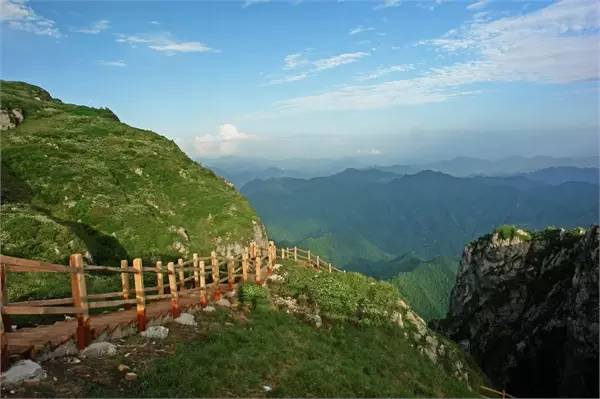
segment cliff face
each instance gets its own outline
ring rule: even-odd
[[[599,234],[598,225],[586,230],[548,230],[531,236],[518,232],[510,238],[502,238],[502,234],[494,233],[471,243],[465,248],[455,286],[452,290],[448,317],[440,323],[440,329],[470,352],[491,380],[516,396],[598,396],[598,288]]]

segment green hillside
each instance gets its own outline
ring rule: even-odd
[[[1,132],[1,203],[0,236],[3,254],[64,263],[73,252],[85,253],[88,262],[99,264],[114,264],[121,259],[139,257],[150,259],[164,258],[175,259],[196,252],[205,254],[216,248],[223,251],[237,247],[262,234],[261,224],[250,204],[230,185],[186,156],[173,141],[150,131],[133,128],[123,123],[109,110],[61,103],[41,88],[24,83],[2,81],[1,86],[1,104],[3,114],[18,110],[25,119],[15,127]]]
[[[413,270],[400,273],[390,281],[407,300],[415,311],[426,320],[439,319],[445,317],[448,309],[450,294],[455,282],[458,265],[458,261],[454,259],[443,257],[438,257],[428,261],[421,261]]]

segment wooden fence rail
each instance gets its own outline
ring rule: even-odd
[[[266,247],[259,247],[256,242],[251,242],[243,252],[234,256],[220,256],[214,251],[208,256],[201,257],[194,253],[190,260],[179,259],[175,262],[167,262],[166,269],[160,260],[151,265],[144,265],[141,258],[132,259],[131,267],[128,260],[122,260],[119,266],[95,265],[84,264],[81,253],[71,255],[68,266],[40,261],[0,255],[0,351],[2,368],[8,364],[8,345],[6,333],[11,331],[10,315],[40,315],[73,314],[78,319],[75,334],[77,346],[82,349],[91,342],[90,319],[90,309],[117,307],[122,306],[126,309],[135,304],[138,331],[143,331],[146,327],[146,302],[170,298],[172,317],[178,317],[181,312],[179,301],[180,296],[188,296],[197,297],[199,306],[205,306],[207,302],[207,284],[212,284],[215,300],[221,299],[221,283],[227,283],[227,290],[233,290],[236,281],[248,282],[250,272],[256,274],[255,281],[261,283],[260,275],[262,268],[266,267],[268,272],[272,271],[277,255],[275,244],[270,241]],[[70,298],[56,298],[9,303],[7,293],[7,272],[28,273],[33,272],[70,273],[72,293]],[[121,290],[111,292],[87,294],[86,275],[99,273],[118,274],[121,284]],[[156,285],[148,287],[143,286],[149,280],[143,278],[146,273],[156,274]],[[133,287],[130,286],[130,275],[133,275]]]
[[[190,259],[180,259],[164,263],[160,260],[151,264],[143,264],[142,259],[122,260],[119,266],[85,264],[81,254],[74,254],[69,257],[69,266],[2,255],[0,255],[0,341],[1,363],[4,368],[7,364],[8,349],[7,332],[11,331],[10,315],[46,315],[73,314],[77,320],[75,335],[77,345],[81,350],[91,342],[90,309],[122,307],[126,310],[135,305],[137,330],[144,331],[147,323],[146,306],[149,301],[170,299],[170,313],[175,318],[181,314],[180,297],[197,298],[198,306],[205,306],[207,302],[207,288],[212,288],[214,301],[221,299],[221,284],[226,283],[226,290],[233,290],[236,282],[248,282],[252,273],[254,282],[262,285],[263,274],[271,274],[278,256],[277,248],[271,240],[267,246],[260,246],[255,242],[251,242],[241,253],[234,256],[219,255],[213,250],[210,255],[202,257],[194,253]],[[10,303],[8,299],[6,274],[16,272],[69,273],[71,280],[71,297],[24,301]],[[340,272],[341,270],[307,250],[295,248],[281,248],[281,258],[294,260],[321,271]],[[120,281],[121,289],[117,291],[88,294],[86,278],[96,273],[107,275],[116,274],[116,279]],[[144,286],[151,280],[147,274],[156,276],[156,285]]]

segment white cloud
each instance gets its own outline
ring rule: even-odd
[[[154,25],[160,25],[161,23],[159,21],[153,20],[148,22],[151,24]]]
[[[594,1],[576,0],[563,0],[528,14],[501,18],[491,21],[476,20],[450,32],[441,38],[420,43],[432,46],[439,51],[467,55],[472,60],[429,69],[416,78],[366,85],[351,85],[309,96],[294,98],[276,103],[277,110],[295,110],[300,111],[349,109],[353,110],[379,108],[394,106],[423,104],[444,101],[457,96],[478,93],[464,86],[477,83],[517,81],[554,84],[596,80],[600,78],[599,58],[600,21],[597,17],[598,7]]]
[[[402,0],[384,0],[376,6],[374,8],[375,10],[388,8],[392,7],[396,7],[402,4]]]
[[[231,124],[227,123],[218,127],[216,134],[206,134],[194,137],[192,144],[195,155],[200,156],[214,157],[234,154],[238,151],[239,145],[245,141],[258,139],[255,135],[244,133],[238,130],[238,128]]]
[[[26,0],[0,0],[0,20],[11,28],[28,32],[40,35],[45,35],[58,38],[62,36],[54,21],[37,14],[32,8],[28,6]]]
[[[491,1],[489,0],[481,0],[477,1],[468,5],[467,5],[466,9],[471,10],[479,10],[485,7]]]
[[[153,50],[170,56],[179,53],[202,52],[219,52],[218,50],[211,48],[205,44],[200,42],[179,42],[173,38],[169,33],[162,33],[160,34],[123,35],[121,34],[117,35],[117,42],[128,44],[133,47],[140,45],[144,45]]]
[[[358,26],[352,29],[347,33],[350,35],[354,35],[359,34],[361,33],[375,30],[375,28],[373,27],[365,27],[361,25]]]
[[[303,80],[309,76],[308,73],[302,73],[300,74],[287,76],[282,78],[274,79],[270,80],[268,84],[279,84],[293,82]]]
[[[359,76],[357,79],[363,81],[376,79],[389,74],[399,72],[403,72],[414,69],[414,66],[411,64],[401,64],[399,65],[394,65],[387,67],[380,67],[375,70],[369,72]]]
[[[90,26],[82,28],[77,28],[72,30],[75,32],[87,34],[97,34],[108,29],[110,26],[110,21],[106,20],[100,20]]]
[[[345,53],[330,57],[313,60],[306,59],[303,53],[296,53],[287,55],[284,59],[284,63],[283,70],[293,70],[300,69],[303,71],[294,75],[293,75],[270,79],[269,84],[277,84],[293,82],[305,79],[311,75],[327,70],[336,68],[342,65],[349,64],[358,61],[359,59],[370,55],[370,53],[364,52],[355,52],[353,53]]]
[[[269,2],[272,0],[246,0],[242,5],[243,8],[247,8],[248,7],[256,4]]]
[[[320,71],[335,68],[339,66],[355,62],[361,58],[365,57],[370,54],[366,52],[355,52],[353,53],[346,53],[327,58],[317,60],[312,62],[315,67],[315,71]]]
[[[381,155],[382,153],[382,151],[378,149],[372,148],[374,149],[360,149],[355,152],[358,155]]]
[[[102,60],[98,62],[100,63],[99,64],[104,66],[119,67],[125,67],[128,65],[123,61],[118,60],[110,61],[106,61]]]
[[[284,65],[283,69],[286,70],[291,70],[305,65],[308,64],[308,60],[303,59],[303,54],[299,53],[294,53],[296,54],[291,54],[287,55],[284,59]]]

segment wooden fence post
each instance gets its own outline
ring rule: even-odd
[[[129,298],[129,289],[130,291],[129,282],[129,274],[126,272],[121,272],[122,288],[123,295],[122,293],[122,295],[124,300],[128,300]],[[121,269],[127,269],[128,267],[128,261],[126,260],[121,260],[121,261],[120,265]],[[130,304],[124,304],[124,309],[126,310],[130,309]]]
[[[248,260],[248,250],[246,249],[242,256],[242,281],[245,283],[247,281],[248,277],[248,265],[249,267]]]
[[[294,247],[294,261],[297,262],[298,260],[297,247]]]
[[[173,318],[177,318],[180,314],[180,310],[178,300],[177,284],[175,271],[175,267],[173,262],[168,262],[167,266],[168,274],[169,285],[171,297],[171,313]]]
[[[234,282],[235,281],[234,276],[235,264],[234,257],[229,255],[227,267],[228,277],[228,290],[231,291],[233,290]]]
[[[10,320],[8,315],[2,315],[2,309],[5,304],[8,303],[8,299],[6,295],[6,278],[5,269],[4,265],[0,264],[0,370],[3,371],[7,369],[9,360],[8,351],[8,343],[6,333],[7,332],[11,331]]]
[[[317,255],[316,262],[316,267],[318,271],[320,267],[320,257],[321,256]]]
[[[269,241],[268,254],[268,263],[267,267],[269,275],[270,274],[272,274],[273,267],[275,262],[276,254],[276,248],[273,241]]]
[[[250,245],[250,254],[253,259],[257,257],[257,246],[255,241],[252,241]]]
[[[76,315],[77,321],[76,341],[79,349],[83,349],[90,343],[91,337],[89,313],[85,276],[83,268],[83,259],[81,254],[74,254],[70,256],[69,263],[71,267],[78,269],[78,273],[72,273],[71,281],[73,302],[74,306],[81,309],[82,312]]]
[[[201,306],[205,306],[207,302],[206,298],[206,294],[205,273],[205,265],[204,261],[200,261],[199,263],[200,283],[200,302]]]
[[[307,252],[307,257],[308,265],[311,266],[311,252],[309,249]]]
[[[185,289],[185,277],[184,270],[183,259],[179,258],[178,261],[178,265],[179,279],[180,289],[183,290]]]
[[[194,252],[193,257],[193,264],[194,282],[194,286],[197,290],[198,289],[200,288],[200,284],[199,265],[198,254]],[[198,290],[198,297],[200,303],[201,301],[200,292]]]
[[[164,295],[164,287],[163,278],[162,265],[162,261],[158,261],[156,262],[157,280],[157,291],[159,295]]]
[[[136,258],[133,262],[133,267],[136,271],[134,277],[136,297],[137,325],[140,332],[146,330],[146,319],[145,298],[145,294],[143,277],[143,273],[142,258]]]
[[[257,257],[255,260],[255,281],[257,284],[261,284],[261,267],[262,259],[261,257]]]
[[[2,322],[4,329],[7,333],[12,331],[12,327],[10,317],[9,315],[1,315],[1,310],[3,306],[9,303],[7,291],[6,273],[6,269],[4,265],[0,264],[0,314],[2,318]]]
[[[332,271],[332,266],[330,262],[328,266],[329,273],[333,272]]]
[[[213,282],[213,287],[214,291],[213,295],[215,302],[221,299],[220,283],[219,281],[220,277],[219,272],[219,268],[217,256],[215,251],[211,251],[211,256],[212,276]]]

